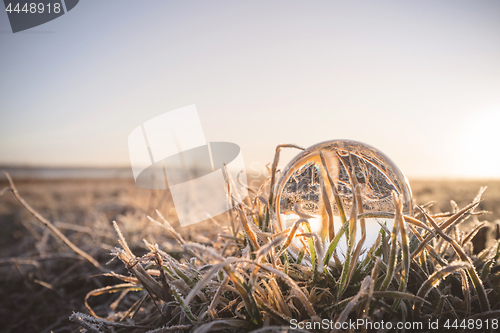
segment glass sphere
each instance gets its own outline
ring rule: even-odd
[[[336,189],[348,220],[353,202],[353,188],[357,187],[362,202],[361,209],[358,213],[395,213],[395,207],[392,196],[392,191],[396,192],[401,198],[404,213],[408,215],[412,214],[412,196],[409,184],[405,176],[394,163],[382,152],[366,144],[348,140],[332,140],[313,145],[296,156],[285,168],[275,190],[275,204],[278,222],[278,229],[282,230],[294,224],[299,218],[295,210],[297,204],[301,212],[313,217],[308,219],[312,230],[320,235],[322,239],[327,240],[339,231],[342,225],[339,208],[332,192]],[[375,242],[381,228],[379,223],[386,224],[389,230],[393,228],[394,218],[365,218],[366,232],[365,249],[370,248]],[[343,235],[336,249],[345,255],[346,241]],[[328,210],[333,214],[334,233],[328,230]],[[358,222],[356,242],[362,237]],[[320,150],[324,159],[324,165],[321,159]],[[296,241],[295,246],[300,247],[300,243]],[[335,188],[332,188],[329,175]]]

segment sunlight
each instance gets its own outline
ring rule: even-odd
[[[464,173],[472,176],[484,178],[496,178],[500,177],[500,155],[498,152],[498,146],[500,143],[500,107],[493,110],[476,114],[465,123],[463,127],[463,149],[462,155],[464,162]]]

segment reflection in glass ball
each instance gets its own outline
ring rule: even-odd
[[[320,143],[313,146],[302,152],[291,161],[284,170],[281,178],[276,186],[275,203],[279,229],[283,230],[299,219],[294,207],[300,207],[301,212],[312,216],[309,220],[311,231],[316,233],[326,241],[331,240],[339,231],[342,225],[339,208],[334,197],[335,189],[342,205],[348,220],[353,203],[353,188],[357,189],[361,204],[357,204],[358,214],[365,213],[387,213],[394,214],[395,210],[392,195],[393,190],[401,197],[404,214],[411,215],[412,209],[412,195],[407,179],[394,163],[380,151],[368,145],[359,142],[346,140],[334,140]],[[369,249],[375,242],[381,230],[380,223],[386,225],[388,229],[392,230],[394,219],[390,218],[365,218],[366,234],[364,249]],[[340,260],[345,255],[347,246],[346,237],[342,236],[336,250]],[[328,221],[329,211],[333,218],[334,230],[330,230]],[[361,239],[361,231],[359,226],[356,231],[356,243]],[[301,248],[301,242],[294,240],[294,247]],[[321,159],[320,150],[324,159],[324,165]],[[333,183],[332,188],[328,175]]]

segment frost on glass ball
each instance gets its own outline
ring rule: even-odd
[[[311,227],[311,231],[317,233],[326,242],[339,232],[342,225],[339,208],[334,197],[334,190],[336,190],[348,220],[353,203],[353,189],[356,188],[362,203],[356,214],[369,213],[395,213],[395,207],[392,196],[394,190],[402,200],[404,214],[411,215],[412,207],[412,195],[407,179],[394,163],[385,154],[370,146],[356,141],[340,140],[334,140],[317,144],[300,153],[286,166],[276,187],[275,198],[275,204],[278,221],[278,228],[282,230],[294,224],[299,218],[295,209],[298,207],[302,213],[309,215],[308,220]],[[395,219],[386,217],[365,217],[366,237],[363,247],[365,251],[374,244],[382,228],[379,224],[385,224],[391,232]],[[347,245],[346,237],[342,236],[336,248],[337,257],[341,260],[345,256]],[[356,244],[361,239],[361,230],[358,219],[356,231]],[[334,231],[329,230],[329,215],[333,215],[333,221]],[[301,248],[301,243],[297,238],[294,242],[295,248]],[[324,159],[324,165],[321,159],[320,150]],[[335,188],[331,187],[330,176]]]

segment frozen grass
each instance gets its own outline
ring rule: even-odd
[[[117,282],[92,290],[85,298],[88,314],[75,313],[69,318],[89,332],[164,332],[187,331],[199,332],[218,331],[287,331],[292,320],[314,323],[325,319],[337,321],[368,319],[374,322],[427,321],[439,318],[442,323],[449,320],[500,318],[500,245],[498,241],[474,255],[471,239],[486,225],[480,224],[466,233],[458,227],[472,216],[483,213],[478,210],[484,187],[471,203],[461,208],[456,205],[451,213],[431,213],[431,204],[416,207],[414,216],[403,216],[400,199],[394,194],[395,212],[383,216],[396,219],[393,230],[383,231],[364,259],[360,261],[361,244],[349,241],[347,256],[343,263],[330,260],[342,233],[350,235],[353,227],[369,215],[358,213],[355,203],[349,211],[339,209],[344,226],[331,240],[309,233],[307,215],[297,211],[301,218],[295,225],[281,232],[277,231],[272,197],[265,194],[277,174],[277,156],[269,178],[260,189],[251,189],[252,195],[230,213],[232,221],[219,235],[216,242],[202,244],[188,240],[174,229],[158,210],[149,218],[151,225],[161,225],[175,239],[182,253],[172,253],[158,245],[143,240],[148,252],[140,257],[134,254],[117,223],[113,223],[120,246],[111,251],[123,263],[129,274],[114,272],[96,262],[89,254],[55,231],[56,225],[43,218],[19,196],[13,183],[5,191],[12,190],[22,204],[76,253]],[[95,296],[117,294],[112,302],[99,307],[99,312],[89,304]],[[298,256],[292,256],[288,250],[293,238],[300,238],[305,246]],[[127,232],[134,239],[131,243],[137,248],[136,236]],[[331,203],[337,202],[335,193],[331,193]]]

